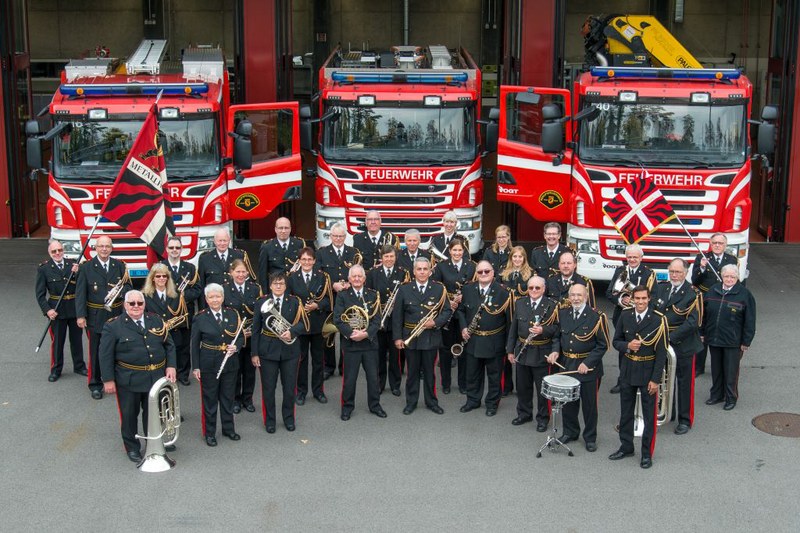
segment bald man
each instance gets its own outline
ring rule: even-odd
[[[275,237],[262,243],[259,253],[258,279],[265,283],[272,274],[284,272],[288,274],[299,268],[298,260],[300,252],[306,245],[303,239],[291,236],[291,224],[288,218],[282,216],[275,221]]]

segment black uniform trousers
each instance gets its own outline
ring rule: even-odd
[[[674,397],[677,407],[676,411],[678,424],[684,424],[692,427],[694,419],[694,394],[695,372],[695,356],[678,357],[676,365],[676,393]]]
[[[507,358],[504,353],[499,363],[502,365],[501,384],[503,393],[507,395],[511,393],[514,387],[513,378],[513,365]]]
[[[488,383],[488,387],[485,403],[487,409],[496,409],[499,404],[501,396],[501,365],[502,355],[486,358],[478,358],[470,353],[466,353],[460,359],[466,359],[467,379],[467,404],[472,406],[479,407],[483,396],[485,375]]]
[[[698,352],[695,357],[695,374],[698,375],[705,373],[706,360],[708,351],[708,345],[704,344],[703,349]]]
[[[148,407],[149,392],[135,392],[123,386],[117,385],[117,399],[121,420],[120,425],[122,438],[126,452],[141,452],[140,440],[136,437],[138,427],[138,415],[141,409],[141,416],[143,432],[146,436],[147,427]]]
[[[545,376],[549,375],[549,365],[539,366],[529,366],[521,364],[517,364],[517,413],[519,417],[526,418],[531,418],[533,415],[533,394],[535,389],[537,396],[537,408],[536,419],[537,423],[542,423],[547,424],[550,418],[550,410],[549,401],[541,395],[542,387],[542,382]]]
[[[89,359],[88,386],[91,391],[103,391],[103,383],[100,375],[99,348],[102,328],[96,331],[91,327],[87,325],[86,332],[89,343]],[[108,379],[112,379],[110,376]]]
[[[286,424],[295,422],[295,395],[299,362],[298,358],[294,358],[278,361],[261,358],[260,372],[262,391],[262,406],[263,420],[266,427],[275,427],[277,418],[275,397],[278,377],[280,375],[282,391],[282,420]]]
[[[720,400],[724,399],[726,403],[735,403],[738,399],[738,382],[740,362],[742,355],[741,347],[728,347],[708,346],[711,362],[712,386],[710,392],[710,398],[716,400]]]
[[[387,367],[388,369],[388,382],[391,390],[395,390],[400,389],[402,377],[402,371],[400,355],[400,351],[394,345],[391,331],[378,331],[378,353],[379,357],[378,366],[378,373],[379,389],[381,392],[385,389],[387,382]]]
[[[309,356],[311,360],[311,388],[312,394],[316,397],[324,393],[323,367],[324,347],[324,339],[321,333],[308,335],[299,335],[298,339],[301,354],[300,358],[299,371],[297,379],[297,394],[305,396],[308,392],[308,368]]]
[[[408,370],[406,382],[406,402],[407,406],[416,407],[419,397],[420,380],[418,378],[421,369],[423,375],[424,395],[424,399],[426,407],[438,406],[438,399],[436,393],[434,368],[437,356],[437,350],[416,350],[405,348],[407,366]]]
[[[238,352],[239,362],[239,368],[236,381],[235,388],[234,400],[242,406],[252,404],[256,378],[255,375],[255,368],[252,363],[251,358],[251,348],[249,338],[247,342]]]
[[[580,425],[578,419],[579,410],[582,410],[584,425],[583,438],[586,443],[591,443],[596,442],[597,436],[598,409],[597,394],[599,383],[599,379],[595,379],[580,382],[580,400],[566,403],[563,407],[563,435],[572,437],[577,439],[580,434]]]
[[[87,369],[83,357],[82,330],[78,327],[76,318],[72,318],[60,319],[58,318],[50,322],[51,350],[51,364],[50,373],[59,375],[62,373],[64,360],[64,349],[67,333],[69,333],[70,350],[72,358],[73,367],[73,371],[77,372]]]
[[[201,372],[201,386],[203,425],[203,433],[205,437],[216,436],[217,413],[218,409],[223,433],[228,434],[234,433],[234,416],[233,411],[234,391],[237,375],[237,371],[227,371],[222,373],[218,380],[215,372]]]
[[[333,347],[326,344],[324,348],[324,371],[333,374],[338,367],[340,375],[342,374],[343,359],[341,353],[341,347],[338,359],[338,366],[337,363],[337,357],[335,343]]]
[[[191,372],[190,341],[190,331],[187,327],[170,330],[170,334],[175,345],[177,366],[176,370],[176,374],[179,379],[189,379]]]
[[[463,340],[458,329],[458,322],[454,319],[450,323],[447,329],[442,329],[442,338],[443,346],[439,351],[439,362],[441,378],[441,383],[443,388],[450,388],[452,381],[451,371],[453,360],[451,349],[453,345],[459,343]],[[461,357],[457,359],[457,382],[459,390],[465,390],[467,387],[467,371],[466,358]]]
[[[646,385],[638,386],[629,384],[625,379],[620,379],[620,399],[621,409],[619,435],[621,445],[620,450],[626,453],[631,453],[635,451],[633,440],[634,436],[634,416],[637,397],[637,391],[641,391],[642,414],[644,422],[641,453],[642,457],[652,457],[654,451],[656,439],[656,423],[657,395],[649,395]]]
[[[349,414],[354,410],[355,402],[356,387],[360,367],[363,366],[366,378],[367,388],[368,407],[371,412],[380,408],[380,390],[378,380],[378,355],[375,350],[345,350],[342,384],[341,407],[342,414]]]

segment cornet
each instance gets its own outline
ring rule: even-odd
[[[104,307],[107,311],[111,311],[114,305],[115,300],[118,298],[122,290],[124,283],[124,276],[109,290],[104,300]]]

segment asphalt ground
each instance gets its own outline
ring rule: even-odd
[[[673,434],[674,422],[659,429],[653,467],[642,471],[637,457],[614,462],[606,459],[620,444],[613,428],[619,417],[619,399],[608,392],[618,373],[615,353],[605,356],[606,376],[601,387],[598,452],[586,453],[582,442],[573,443],[574,457],[546,451],[541,459],[534,456],[546,437],[529,424],[514,428],[516,396],[503,399],[496,417],[486,418],[483,408],[464,415],[458,411],[465,399],[456,392],[439,397],[446,414],[440,417],[421,407],[409,417],[401,414],[405,398],[384,394],[381,402],[389,417],[382,420],[368,413],[364,378],[359,382],[355,411],[350,422],[339,421],[340,377],[332,378],[324,384],[330,402],[323,406],[311,398],[297,410],[297,432],[288,433],[279,422],[277,434],[265,433],[259,412],[236,415],[237,443],[220,436],[217,448],[206,447],[200,432],[200,387],[181,387],[181,409],[185,416],[176,452],[170,454],[178,465],[166,474],[144,474],[123,453],[115,398],[92,401],[84,377],[72,374],[69,359],[59,382],[49,384],[49,339],[38,354],[33,351],[45,324],[32,295],[36,265],[47,256],[45,240],[0,241],[0,328],[0,473],[2,480],[0,527],[3,531],[200,531],[225,529],[243,531],[431,531],[435,530],[618,531],[664,530],[705,531],[797,531],[800,526],[797,493],[800,470],[800,440],[768,435],[752,427],[752,417],[774,411],[800,413],[798,378],[800,247],[779,244],[753,245],[748,286],[757,297],[759,317],[756,337],[742,364],[738,407],[730,412],[704,405],[710,385],[709,371],[696,381],[696,426],[684,437]]]

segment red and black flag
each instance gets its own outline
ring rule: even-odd
[[[635,244],[667,222],[677,217],[675,212],[652,180],[640,175],[631,182],[603,207],[603,211],[612,221],[617,230],[628,244]]]
[[[166,188],[167,178],[163,153],[158,140],[158,129],[156,105],[154,103],[125,161],[106,202],[101,211],[101,215],[139,237],[162,258],[166,257],[166,241],[175,231],[170,202]]]

